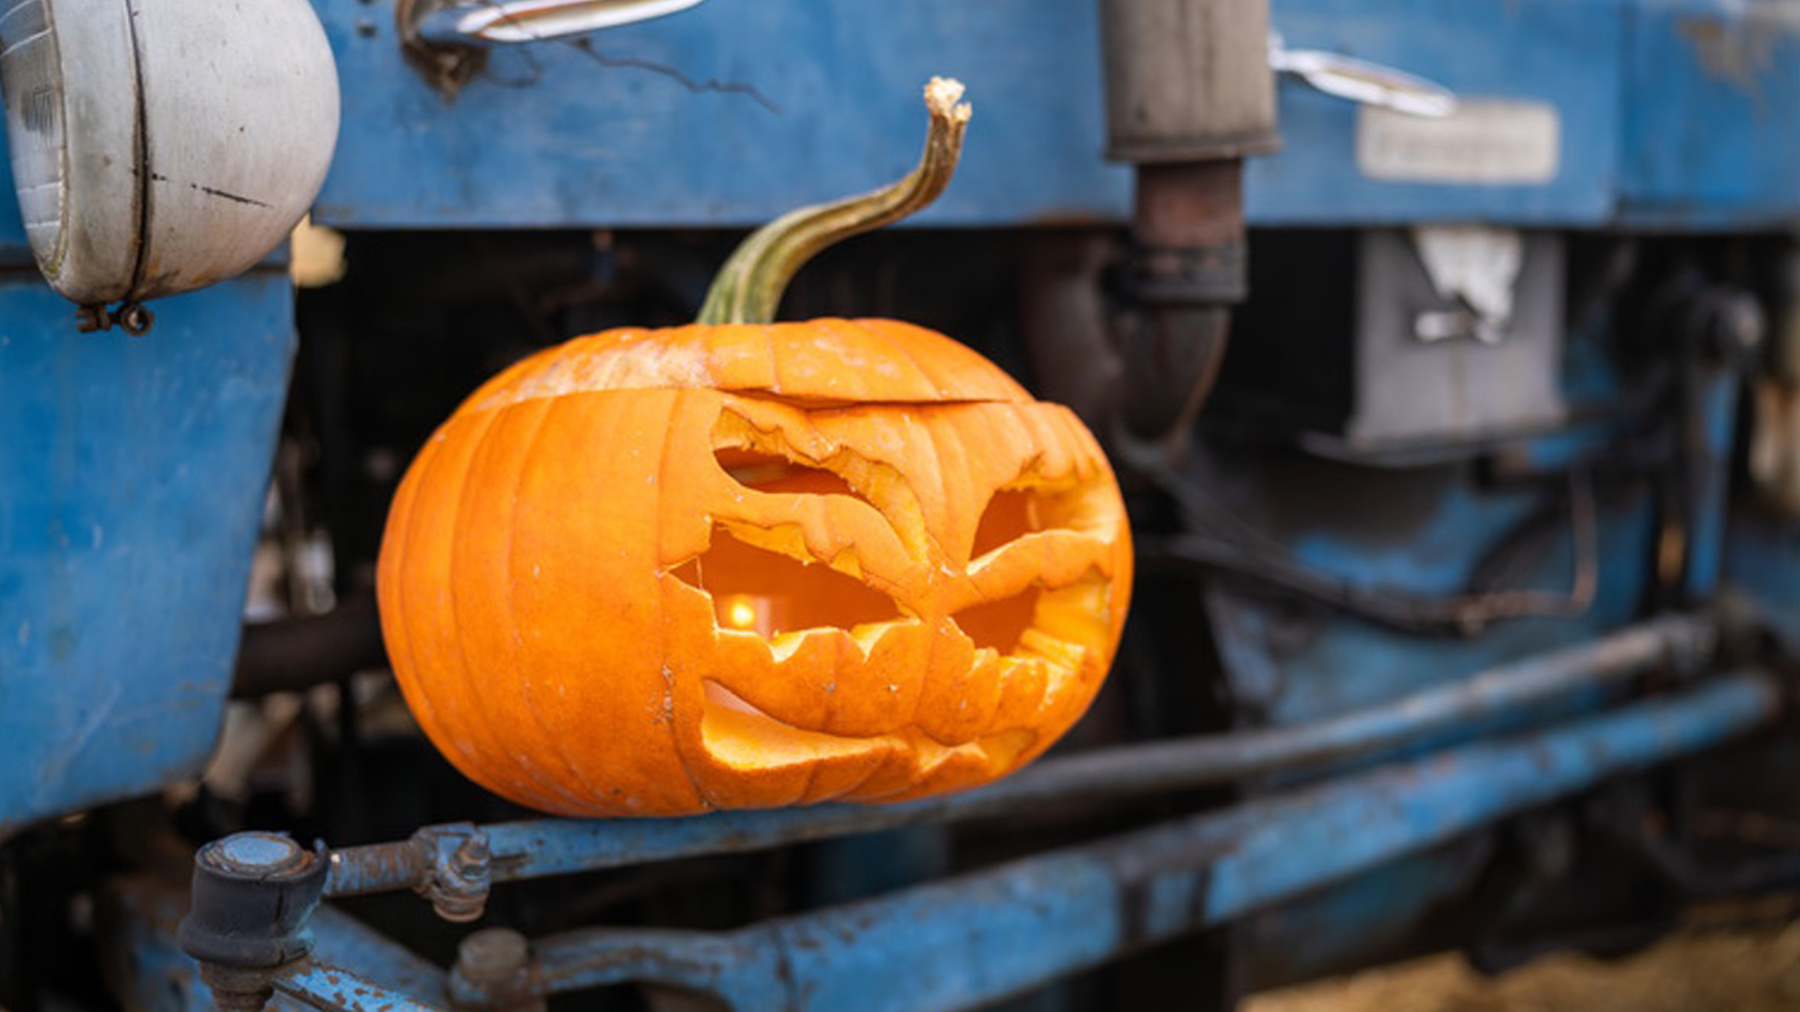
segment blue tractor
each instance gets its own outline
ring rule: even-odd
[[[1800,891],[1800,743],[1793,706],[1800,638],[1800,10],[1796,0],[1082,0],[317,0],[257,5],[11,0],[0,5],[0,64],[16,203],[0,206],[0,628],[0,1008],[330,1010],[701,1009],[1231,1008],[1245,993],[1428,952],[1456,950],[1493,972],[1560,948],[1620,955],[1665,935],[1693,908]],[[953,334],[1084,419],[1105,445],[1126,495],[1139,559],[1133,610],[1108,686],[1070,737],[1034,766],[982,789],[897,804],[819,806],[666,819],[552,820],[467,782],[419,735],[386,668],[373,569],[394,486],[431,429],[496,369],[578,333],[691,322],[712,273],[744,231],[790,209],[893,179],[916,155],[918,85],[937,73],[962,79],[977,110],[956,180],[919,218],[827,252],[795,279],[784,316],[893,316]],[[328,265],[277,246],[303,210]]]

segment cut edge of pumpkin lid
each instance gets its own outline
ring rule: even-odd
[[[774,399],[805,408],[882,404],[1037,403],[1030,393],[1002,369],[966,345],[926,328],[896,320],[827,318],[794,323],[734,324],[653,329],[628,328],[580,337],[522,360],[495,377],[469,398],[469,408],[479,410],[586,392],[663,389],[706,389],[746,396]]]

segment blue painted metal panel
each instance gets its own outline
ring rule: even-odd
[[[1393,223],[1434,220],[1591,224],[1611,217],[1620,105],[1619,6],[1611,2],[1531,0],[1444,3],[1439,0],[1272,0],[1272,23],[1289,48],[1329,50],[1397,68],[1445,85],[1461,98],[1537,102],[1554,107],[1560,121],[1559,169],[1548,183],[1520,185],[1459,185],[1375,180],[1359,173],[1356,152],[1357,107],[1289,79],[1282,82],[1280,114],[1284,148],[1280,156],[1251,160],[1246,180],[1248,216],[1264,224]]]
[[[1643,585],[1652,519],[1649,502],[1641,500],[1602,511],[1597,523],[1598,586],[1593,606],[1580,619],[1523,619],[1500,622],[1477,638],[1428,638],[1399,633],[1351,618],[1336,618],[1297,645],[1273,612],[1249,601],[1214,609],[1214,628],[1224,662],[1235,680],[1257,693],[1270,723],[1289,724],[1329,717],[1457,679],[1484,668],[1587,639],[1627,623],[1635,613]],[[1317,478],[1305,501],[1335,505],[1273,530],[1310,567],[1367,588],[1384,587],[1419,594],[1447,594],[1465,587],[1480,559],[1535,506],[1535,490],[1479,492],[1458,477],[1436,484],[1417,473],[1364,471]],[[1556,593],[1575,583],[1573,533],[1565,529],[1546,539],[1533,564],[1507,584]],[[1255,502],[1279,504],[1284,484],[1269,484]],[[1260,468],[1248,463],[1233,478],[1255,488]],[[1280,517],[1278,504],[1251,514],[1267,520]],[[1469,726],[1459,732],[1466,737],[1481,729]]]
[[[1800,218],[1800,65],[1800,3],[1790,0],[1641,0],[1626,7],[1629,39],[1621,194],[1623,220],[1636,224],[1688,227],[1791,223]]]
[[[156,304],[157,328],[144,338],[76,334],[72,307],[29,272],[0,278],[0,837],[28,821],[152,789],[194,775],[213,743],[227,695],[243,600],[295,338],[290,284],[284,274],[260,273]]]
[[[323,222],[359,228],[756,225],[800,204],[869,188],[910,166],[922,125],[916,89],[932,73],[961,76],[979,108],[961,173],[920,224],[967,225],[1125,219],[1129,206],[1129,172],[1105,162],[1096,12],[1089,0],[917,0],[903,5],[795,0],[715,1],[676,16],[592,35],[590,50],[553,42],[495,50],[491,64],[452,100],[431,88],[400,54],[389,0],[316,0],[345,81],[342,141],[315,215]],[[1285,79],[1280,88],[1284,152],[1252,161],[1247,181],[1250,220],[1267,225],[1473,220],[1587,227],[1616,221],[1706,228],[1768,226],[1800,215],[1800,103],[1800,23],[1793,0],[1728,3],[1723,0],[1486,0],[1450,5],[1432,0],[1274,0],[1273,21],[1291,47],[1324,48],[1393,65],[1442,82],[1465,96],[1548,102],[1561,116],[1559,173],[1546,185],[1481,186],[1380,182],[1356,171],[1354,106]],[[15,203],[0,199],[0,258],[28,261]],[[754,90],[703,90],[716,82]]]
[[[587,51],[554,41],[494,50],[491,65],[449,101],[401,59],[387,4],[317,0],[345,82],[343,139],[316,213],[321,222],[358,227],[720,225],[757,224],[797,205],[869,188],[907,168],[922,128],[917,89],[932,74],[955,74],[967,83],[977,110],[959,179],[919,222],[962,225],[1124,218],[1129,205],[1129,175],[1106,162],[1095,6],[1087,0],[917,0],[903,5],[759,0],[755,3],[714,2],[665,19],[595,34]],[[1270,223],[1470,219],[1587,223],[1605,221],[1613,205],[1621,80],[1618,6],[1606,1],[1494,0],[1448,5],[1428,0],[1280,0],[1273,17],[1291,45],[1337,49],[1434,77],[1469,95],[1553,103],[1561,115],[1561,171],[1549,185],[1485,187],[1376,182],[1357,175],[1354,154],[1355,106],[1288,81],[1282,88],[1285,152],[1253,163],[1248,184],[1252,219]],[[692,81],[739,83],[755,91],[698,91],[645,63],[675,68]]]
[[[934,73],[965,81],[977,109],[958,179],[921,221],[964,223],[1117,217],[1129,203],[1128,173],[1103,163],[1097,13],[1090,0],[913,1],[905,4],[829,3],[771,0],[713,2],[667,18],[595,34],[590,52],[552,41],[495,50],[490,65],[449,102],[403,61],[392,27],[391,4],[317,0],[344,82],[343,130],[335,161],[315,213],[320,222],[366,227],[453,225],[524,226],[753,224],[797,206],[868,189],[901,175],[916,159],[925,121],[919,90]],[[741,91],[697,91],[646,63],[674,68],[691,80],[743,83],[776,109]]]

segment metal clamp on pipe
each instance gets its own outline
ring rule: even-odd
[[[1122,265],[1121,280],[1124,293],[1134,301],[1147,306],[1191,306],[1242,301],[1247,294],[1247,248],[1240,239],[1206,246],[1153,246],[1137,245],[1130,248]]]

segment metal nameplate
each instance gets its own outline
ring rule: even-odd
[[[1482,185],[1522,185],[1550,183],[1557,175],[1560,159],[1560,118],[1555,107],[1545,103],[1462,99],[1448,116],[1428,118],[1367,105],[1360,109],[1357,130],[1357,164],[1363,176],[1381,181]]]

